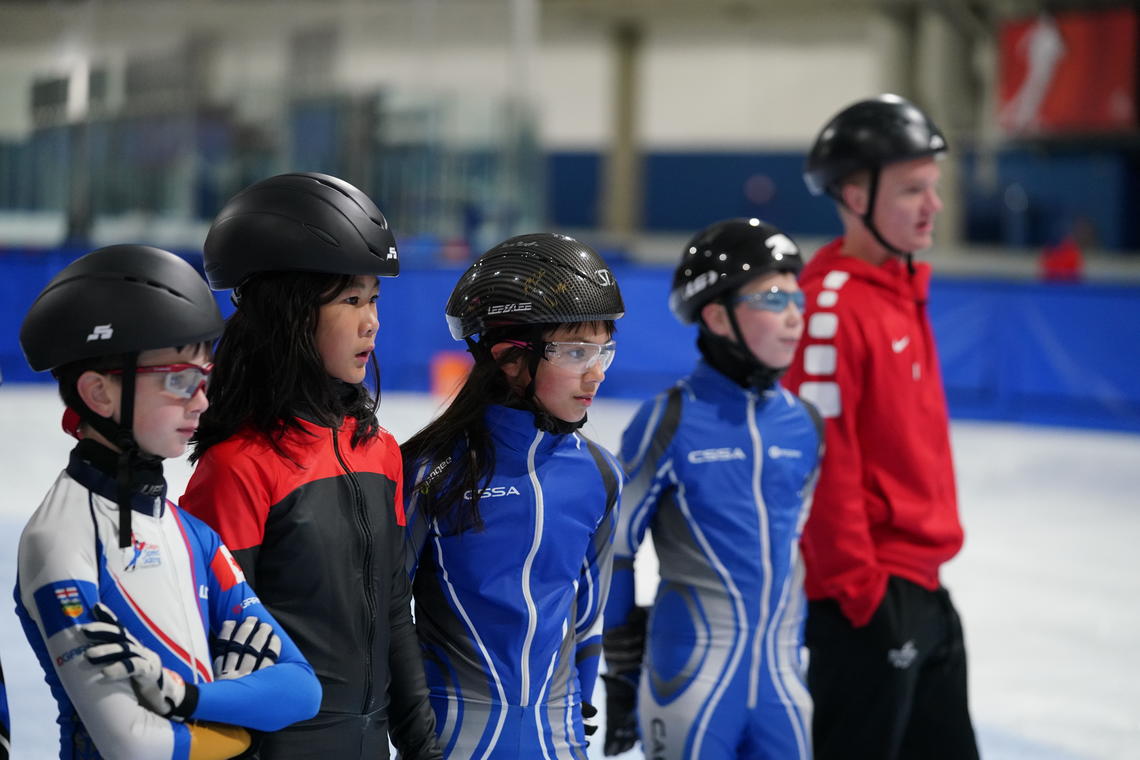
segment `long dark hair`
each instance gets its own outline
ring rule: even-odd
[[[491,433],[485,418],[486,408],[493,404],[529,408],[536,402],[524,397],[510,385],[501,367],[519,359],[527,360],[532,379],[538,363],[537,355],[530,349],[512,346],[495,359],[489,353],[495,344],[510,340],[528,343],[540,343],[545,335],[564,327],[574,329],[584,323],[538,325],[497,329],[483,335],[473,351],[476,360],[466,380],[446,410],[401,446],[405,475],[412,484],[408,492],[415,495],[426,518],[446,520],[451,531],[480,530],[483,525],[479,505],[482,489],[488,487],[495,468],[495,453]],[[598,323],[612,336],[616,329],[613,320]]]
[[[350,275],[285,272],[266,272],[249,277],[239,288],[238,308],[228,320],[216,350],[215,367],[208,392],[210,406],[202,416],[190,459],[195,462],[210,448],[246,426],[265,435],[275,450],[287,457],[279,441],[289,429],[303,431],[298,415],[330,429],[339,427],[346,416],[357,420],[351,443],[354,447],[377,434],[379,428],[375,415],[379,399],[379,368],[373,353],[371,364],[376,391],[373,395],[362,385],[349,385],[328,376],[314,341],[320,307],[334,300],[355,279]]]

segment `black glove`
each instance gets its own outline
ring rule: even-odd
[[[639,737],[637,713],[637,689],[644,654],[648,613],[645,608],[635,606],[624,623],[603,632],[603,649],[608,672],[602,676],[606,685],[606,733],[604,747],[604,756],[618,755],[634,747]]]
[[[585,736],[591,736],[597,731],[598,725],[591,720],[596,716],[598,711],[592,704],[583,701],[581,705],[581,710],[583,718],[583,725]],[[587,740],[587,747],[589,743]]]
[[[637,712],[637,687],[624,677],[602,674],[606,687],[606,731],[603,751],[605,756],[619,755],[633,748],[638,741],[639,735]]]

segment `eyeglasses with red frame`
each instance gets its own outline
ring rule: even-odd
[[[179,399],[190,399],[200,390],[206,391],[215,364],[209,363],[203,366],[187,363],[175,363],[175,364],[141,366],[135,368],[136,374],[150,374],[159,373],[165,375],[164,380],[163,391]],[[119,375],[123,374],[123,369],[115,369],[105,372],[111,375]]]

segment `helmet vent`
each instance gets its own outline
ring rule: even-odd
[[[149,287],[164,291],[188,303],[190,299],[187,298],[181,293],[160,282],[148,279],[127,275],[122,278],[128,282],[138,283]]]
[[[326,243],[333,246],[339,247],[338,241],[331,235],[325,231],[315,226],[308,224],[304,224],[303,226],[316,236]]]

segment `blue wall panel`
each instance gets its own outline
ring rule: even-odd
[[[930,313],[938,341],[948,399],[954,416],[1140,431],[1140,286],[1046,283],[944,278],[933,282]],[[602,392],[609,397],[646,398],[666,388],[695,362],[694,329],[679,326],[665,305],[671,271],[625,265],[615,267],[627,306],[627,316],[618,323],[618,354]],[[463,344],[451,339],[441,312],[460,270],[407,269],[398,279],[381,281],[379,356],[384,390],[429,390],[431,359],[440,350],[463,350]],[[79,251],[0,251],[0,366],[7,382],[50,379],[27,369],[18,346],[18,328],[37,291]],[[219,303],[229,312],[228,293],[218,293]]]

